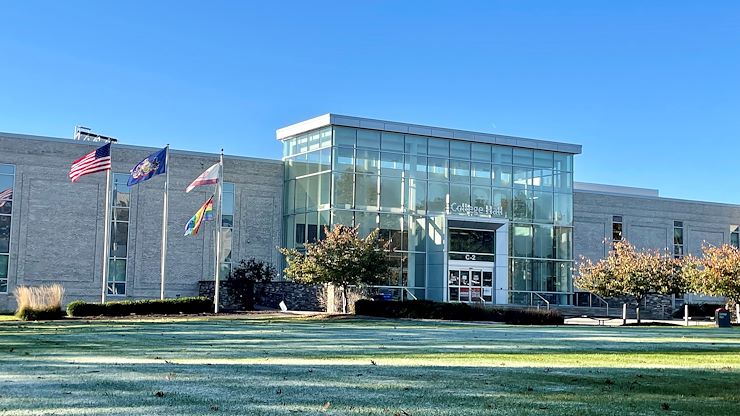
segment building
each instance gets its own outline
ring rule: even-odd
[[[221,266],[226,274],[238,259],[256,257],[281,265],[276,246],[298,247],[322,237],[325,224],[357,225],[365,233],[377,227],[394,248],[395,276],[375,290],[394,297],[500,304],[583,304],[583,295],[573,286],[572,267],[578,257],[603,258],[612,239],[626,238],[640,247],[670,249],[678,256],[699,251],[703,243],[739,243],[740,206],[663,198],[654,190],[574,183],[574,157],[582,152],[580,145],[328,114],[277,130],[277,138],[283,146],[283,161],[225,155]],[[71,162],[101,144],[64,139],[0,133],[0,310],[14,309],[13,287],[61,282],[69,299],[100,300],[105,174],[88,175],[73,185],[66,176]],[[163,179],[157,177],[129,189],[125,184],[129,168],[157,149],[116,144],[112,153],[114,178],[111,252],[108,257],[110,276],[106,289],[110,299],[159,297]],[[186,195],[184,188],[219,156],[173,149],[170,158],[170,183],[167,296],[198,295],[199,281],[213,279],[214,227],[209,224],[197,237],[182,237],[184,225],[213,190],[200,188]]]

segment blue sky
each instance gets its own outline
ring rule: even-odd
[[[128,143],[216,152],[223,146],[228,153],[279,159],[281,150],[274,137],[275,128],[329,112],[583,144],[583,155],[577,157],[575,180],[661,189],[662,196],[739,203],[738,178],[740,151],[740,2],[607,1],[320,1],[210,2],[169,1],[81,2],[4,1],[0,8],[0,131],[69,137],[78,123]]]

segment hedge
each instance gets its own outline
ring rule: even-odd
[[[125,316],[133,314],[138,315],[165,314],[194,314],[208,312],[213,309],[213,301],[205,297],[185,297],[176,299],[154,300],[119,301],[103,303],[91,303],[80,301],[71,302],[67,307],[67,314],[74,317],[91,316]]]
[[[484,307],[462,303],[444,303],[425,300],[405,301],[377,301],[364,299],[355,302],[355,314],[360,315],[393,318],[432,319],[472,321],[492,321],[518,325],[564,325],[564,317],[556,310],[514,309],[505,308]]]
[[[26,307],[17,311],[15,315],[17,318],[26,321],[55,320],[64,319],[64,314],[63,310],[59,307],[53,307],[36,309],[34,308]]]

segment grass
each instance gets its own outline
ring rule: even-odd
[[[0,415],[212,414],[289,415],[299,414],[362,415],[544,415],[549,414],[590,415],[737,414],[740,385],[740,330],[693,327],[521,327],[459,323],[353,319],[329,320],[258,316],[241,319],[200,318],[74,321],[37,323],[9,322],[0,323]]]

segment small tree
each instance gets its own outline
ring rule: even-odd
[[[605,297],[626,296],[634,298],[639,308],[640,303],[650,294],[678,294],[683,292],[686,287],[683,278],[683,274],[679,272],[678,263],[671,257],[664,253],[648,250],[640,251],[626,241],[619,241],[614,244],[614,249],[610,251],[606,258],[602,259],[595,263],[588,259],[583,259],[578,265],[575,283],[578,287]],[[638,312],[637,318],[639,323],[640,317]]]
[[[354,228],[342,225],[336,225],[330,230],[325,226],[326,237],[318,242],[305,244],[305,253],[292,249],[281,248],[280,252],[286,257],[287,265],[284,271],[286,276],[290,279],[302,284],[332,284],[340,287],[342,294],[342,312],[347,313],[347,287],[351,285],[361,286],[381,283],[389,276],[392,263],[387,251],[389,245],[378,237],[379,233],[377,229],[364,238],[359,236],[358,227]]]
[[[740,307],[736,306],[740,303],[740,250],[732,246],[726,244],[721,246],[712,246],[706,245],[702,247],[703,257],[699,259],[691,257],[686,259],[683,266],[684,276],[690,282],[691,291],[707,295],[726,297],[730,302],[735,304],[736,314],[736,320],[740,323]]]
[[[238,266],[233,269],[225,284],[236,303],[246,310],[252,310],[255,304],[254,285],[257,282],[267,282],[272,280],[276,274],[276,269],[272,264],[255,258],[251,258],[247,260],[241,260]]]

